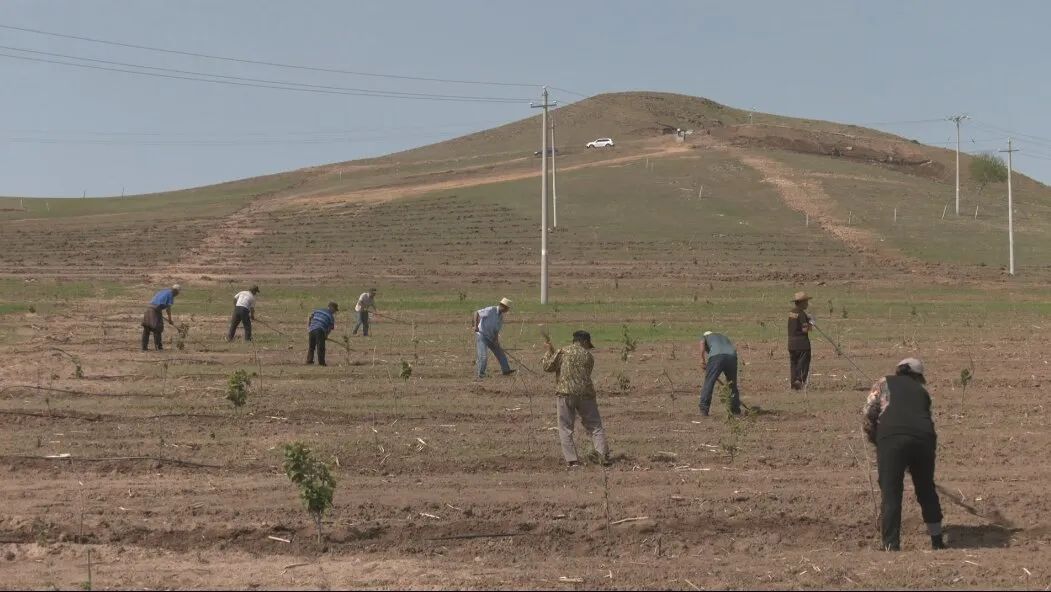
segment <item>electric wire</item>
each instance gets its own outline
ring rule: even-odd
[[[507,103],[521,103],[529,100],[524,98],[447,95],[432,93],[420,93],[366,89],[234,76],[145,65],[83,57],[0,45],[0,49],[92,63],[87,64],[27,56],[19,56],[0,52],[0,57],[58,64],[83,68],[121,72],[133,74],[243,86],[333,94],[426,100]],[[137,68],[151,72],[143,72],[125,68]],[[105,64],[105,66],[96,66],[91,64]],[[116,68],[109,66],[121,66]]]
[[[58,33],[25,27],[0,24],[0,28],[60,38],[70,39],[113,46],[179,55],[280,68],[369,77],[442,83],[499,86],[518,87],[540,87],[541,84],[512,82],[453,79],[356,71],[325,67],[282,63],[256,59],[238,58],[181,50],[177,50],[120,42],[78,35]]]

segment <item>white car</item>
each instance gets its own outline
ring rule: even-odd
[[[601,138],[590,142],[586,144],[585,148],[596,148],[615,147],[613,139],[609,138]]]

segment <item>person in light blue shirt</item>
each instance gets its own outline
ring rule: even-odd
[[[508,298],[503,298],[498,305],[481,309],[475,312],[472,328],[476,336],[477,364],[477,374],[479,378],[484,378],[486,374],[488,351],[491,350],[500,364],[503,375],[507,376],[515,372],[509,365],[507,357],[500,344],[499,335],[503,322],[503,315],[510,310],[512,302]]]
[[[726,335],[706,330],[701,341],[701,354],[702,368],[706,373],[700,400],[700,411],[703,416],[709,416],[714,388],[721,375],[725,377],[730,390],[731,398],[730,404],[732,414],[740,415],[741,409],[740,394],[738,384],[738,357],[736,348]]]
[[[308,322],[309,341],[307,362],[308,366],[314,364],[314,355],[316,350],[319,366],[326,366],[325,354],[328,335],[335,327],[335,315],[339,308],[337,302],[329,302],[327,308],[313,310]]]
[[[159,351],[163,350],[162,337],[164,326],[164,319],[161,313],[166,313],[168,323],[174,325],[171,314],[171,310],[175,298],[180,292],[180,284],[175,284],[170,288],[160,290],[154,296],[144,314],[142,322],[143,329],[141,341],[141,351],[148,351],[149,337],[152,332],[154,339],[155,349]]]

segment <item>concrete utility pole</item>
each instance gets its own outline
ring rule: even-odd
[[[548,261],[547,238],[547,142],[548,135],[547,122],[548,109],[558,104],[549,101],[548,88],[543,86],[543,104],[530,103],[531,108],[543,108],[541,132],[542,138],[541,157],[542,167],[541,183],[542,187],[541,194],[541,289],[540,304],[548,304]]]
[[[1012,153],[1019,150],[1012,148],[1012,139],[1008,138],[1008,149],[999,151],[1008,153],[1008,220],[1009,254],[1009,274],[1014,276],[1014,255],[1013,232],[1013,200],[1011,179],[1012,177]]]
[[[962,120],[970,118],[967,114],[958,114],[946,118],[950,121],[955,122],[957,135],[956,152],[956,169],[955,192],[955,209],[958,217],[960,210],[960,124]]]
[[[553,228],[558,229],[557,218],[557,197],[556,178],[555,155],[556,150],[554,133],[555,125],[553,118],[553,114],[551,114],[550,137],[551,147],[550,145],[551,155],[551,177],[552,199],[553,221]]]

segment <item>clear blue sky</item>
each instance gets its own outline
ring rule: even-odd
[[[425,77],[548,84],[584,94],[624,90],[661,90],[703,96],[734,106],[775,113],[855,123],[930,120],[965,111],[975,118],[963,127],[970,152],[1001,148],[1009,129],[1032,137],[1018,137],[1017,169],[1051,183],[1051,122],[1048,118],[1051,1],[818,2],[580,1],[567,2],[405,1],[364,2],[7,0],[0,4],[0,24],[199,53],[348,70]],[[435,141],[531,115],[527,104],[447,102],[296,92],[142,76],[0,57],[0,195],[113,195],[179,188],[385,153]],[[0,53],[60,61],[72,60],[23,50],[246,78],[415,93],[522,98],[536,97],[535,88],[434,83],[293,70],[146,51],[0,29]],[[945,142],[954,136],[950,122],[874,125],[928,142]]]

